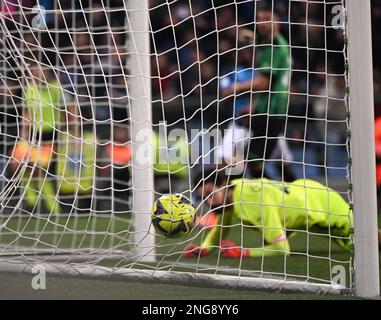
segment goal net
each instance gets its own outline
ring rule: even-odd
[[[51,273],[170,283],[335,293],[353,291],[353,238],[349,95],[345,1],[197,1],[85,0],[79,1],[3,0],[0,7],[0,270],[26,272],[39,265]],[[168,239],[152,227],[151,214],[154,201],[162,195],[177,193],[189,197],[196,209],[195,225],[187,236]],[[298,190],[300,203],[287,202],[290,190]],[[221,188],[220,175],[228,178],[225,187]],[[220,203],[217,198],[222,188],[226,191]],[[207,255],[197,247],[207,247]]]

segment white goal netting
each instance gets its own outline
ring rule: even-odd
[[[146,9],[143,1],[115,0],[1,0],[0,8],[0,261],[7,270],[23,270],[24,266],[43,265],[53,272],[98,276],[119,275],[142,280],[154,278],[163,282],[219,285],[225,281],[234,286],[336,292],[352,288],[352,226],[350,206],[337,208],[332,193],[351,204],[348,90],[344,1],[290,1],[216,0],[150,1]],[[195,228],[185,237],[168,239],[154,231],[150,217],[153,200],[166,193],[181,193],[191,198],[197,210]],[[221,203],[216,196],[222,185],[216,172],[225,173],[234,196],[225,192]],[[289,183],[295,180],[301,203],[287,202]],[[208,247],[208,256],[199,251],[190,258],[183,250],[190,245]],[[256,201],[249,188],[261,193]],[[279,193],[264,192],[267,187],[276,188]],[[287,245],[280,249],[274,244],[284,242],[286,236]],[[274,216],[279,217],[279,224],[272,222]],[[315,208],[315,201],[325,204]]]

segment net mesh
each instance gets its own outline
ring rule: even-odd
[[[130,8],[131,1],[108,0],[56,1],[30,0],[2,0],[0,6],[0,120],[1,124],[0,161],[1,182],[0,241],[0,261],[25,261],[29,264],[61,259],[68,265],[104,266],[199,273],[300,280],[332,284],[339,265],[347,276],[346,287],[351,287],[352,254],[336,245],[350,247],[351,239],[349,205],[337,209],[336,196],[350,203],[349,174],[349,112],[347,100],[346,39],[343,1],[149,1],[149,9],[140,16],[148,20],[150,49],[141,53],[134,44],[144,32],[132,32],[130,15],[142,12]],[[153,172],[155,181],[152,191],[156,199],[165,194],[181,193],[191,198],[196,210],[196,226],[183,238],[169,239],[150,228],[145,229],[142,237],[156,235],[156,244],[141,256],[132,254],[139,244],[133,236],[137,229],[136,224],[133,151],[132,79],[137,76],[134,57],[150,64],[150,94],[140,98],[152,105],[152,139],[148,145],[154,152]],[[206,258],[199,254],[191,258],[185,257],[183,248],[191,243],[197,245],[208,243],[210,253]],[[267,247],[278,230],[287,234],[290,250]],[[286,202],[288,183],[296,179],[301,206]],[[244,257],[241,248],[263,252],[254,258]],[[228,188],[219,185],[217,172],[228,175]],[[226,258],[220,249],[224,239],[229,241],[226,250],[237,258]],[[219,189],[234,190],[233,198],[226,192],[219,204],[216,193]],[[267,219],[277,215],[282,229]],[[323,206],[315,207],[312,198],[319,199]],[[259,191],[259,198],[249,192],[249,188]],[[313,184],[299,179],[311,179],[322,184]],[[289,221],[296,211],[299,221]],[[150,263],[144,262],[147,255],[155,258]],[[338,231],[339,218],[346,221]],[[280,193],[270,194],[275,187]],[[144,215],[150,220],[150,211]]]

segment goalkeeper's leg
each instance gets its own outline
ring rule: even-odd
[[[43,197],[44,203],[46,207],[51,213],[57,214],[61,211],[60,210],[56,197],[55,187],[53,181],[52,183],[51,179],[47,178],[42,184],[41,190]]]
[[[25,202],[29,207],[34,208],[36,205],[38,199],[37,192],[38,186],[36,182],[37,181],[30,181],[29,185],[27,187],[24,182],[28,180],[29,174],[25,174],[22,180],[23,180],[23,184],[26,190],[25,191]]]
[[[251,120],[251,124],[252,136],[249,142],[248,149],[249,147],[249,157],[248,166],[253,177],[258,178],[263,177],[272,178],[267,175],[264,167],[266,159],[269,159],[277,143],[277,136],[283,131],[284,121],[279,120],[278,117],[272,117],[265,114],[255,114]]]
[[[41,192],[42,200],[47,210],[52,213],[57,214],[61,211],[58,204],[57,204],[55,188],[54,184],[48,177],[45,181],[41,181],[41,177],[38,175],[32,178],[27,186],[24,184],[25,189],[26,187],[25,196],[25,201],[28,206],[34,208],[36,205],[39,197],[38,195],[39,189]],[[23,181],[28,181],[29,173],[24,175]],[[37,181],[34,179],[40,179]]]

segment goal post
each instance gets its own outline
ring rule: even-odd
[[[129,31],[127,40],[128,44],[127,49],[131,54],[127,64],[129,74],[128,79],[128,92],[131,105],[131,137],[133,146],[132,167],[133,205],[135,233],[134,236],[136,246],[134,255],[143,261],[151,262],[155,262],[155,237],[153,227],[151,223],[150,215],[154,198],[153,168],[152,111],[150,54],[149,31],[148,0],[133,0],[128,2],[127,17],[127,24]]]
[[[370,1],[347,0],[347,8],[349,75],[349,92],[351,132],[352,163],[353,199],[355,248],[355,289],[356,295],[366,297],[376,297],[380,295],[379,282],[378,224],[377,217],[376,181],[375,172],[374,117],[372,50],[371,9]]]

